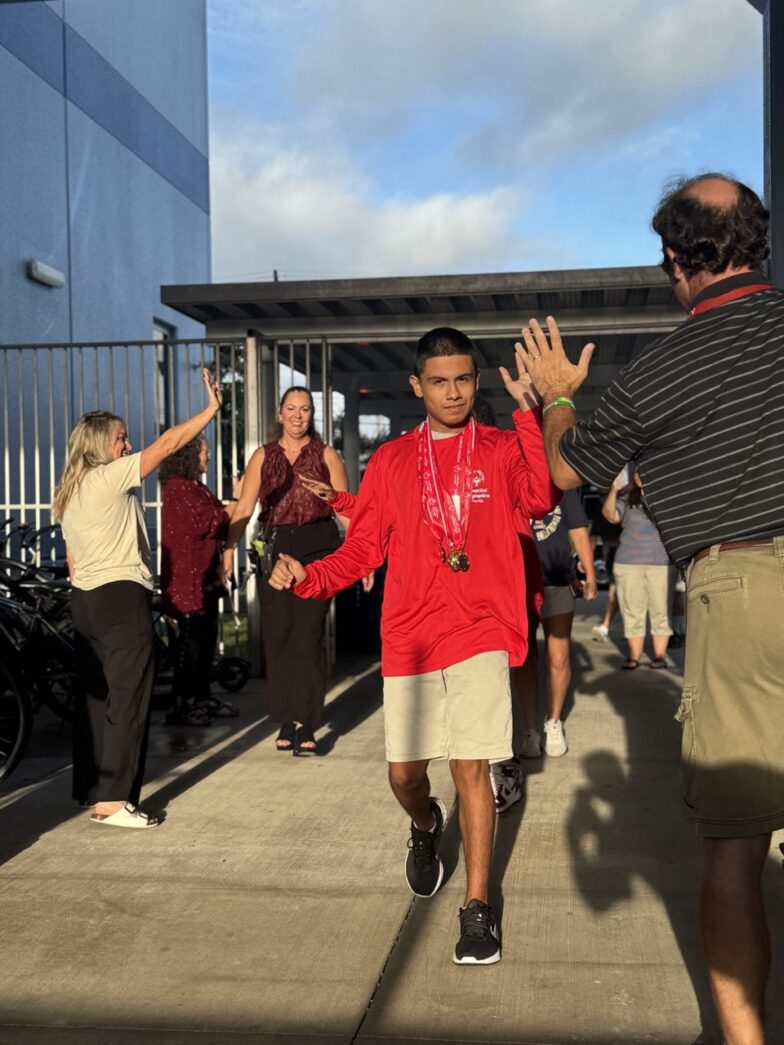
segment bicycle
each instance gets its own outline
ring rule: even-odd
[[[15,660],[12,644],[8,643],[0,623],[0,782],[7,778],[13,771],[22,757],[28,744],[32,726],[33,712],[30,700],[10,666]]]

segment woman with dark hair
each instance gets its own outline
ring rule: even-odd
[[[218,602],[224,591],[221,552],[235,504],[226,509],[201,480],[209,461],[209,445],[203,432],[165,461],[159,469],[159,479],[163,489],[161,520],[162,533],[161,586],[163,610],[175,619],[177,628],[174,650],[174,703],[166,717],[166,723],[180,725],[206,725],[213,716],[232,717],[238,713],[235,706],[211,694],[210,676],[218,629]]]
[[[667,668],[666,653],[672,630],[669,614],[674,586],[675,570],[645,503],[640,475],[635,471],[630,485],[625,487],[621,478],[617,478],[603,503],[602,513],[609,522],[622,525],[621,537],[613,568],[619,606],[623,618],[624,634],[628,644],[629,656],[622,666],[626,671],[639,668],[646,632],[646,617],[650,618],[653,652],[649,667],[660,669]]]
[[[278,411],[278,437],[253,453],[245,469],[240,497],[230,527],[226,545],[225,572],[232,571],[233,554],[258,501],[260,508],[260,537],[268,548],[273,562],[281,551],[309,564],[337,549],[340,539],[330,506],[313,494],[298,480],[301,475],[329,483],[337,492],[349,489],[343,461],[333,448],[324,444],[314,426],[314,402],[309,389],[295,385],[283,394]],[[264,650],[266,658],[270,719],[282,723],[276,742],[277,749],[299,755],[315,754],[316,748],[314,732],[321,722],[326,689],[326,656],[324,633],[329,600],[298,598],[293,592],[274,590],[264,579],[259,586]]]
[[[150,607],[152,587],[151,558],[142,507],[134,492],[157,467],[205,428],[221,407],[221,392],[218,384],[206,369],[202,372],[209,404],[196,415],[166,431],[139,453],[133,454],[124,420],[104,410],[84,414],[70,435],[68,459],[54,496],[53,518],[61,523],[66,545],[72,587],[71,608],[77,648],[77,665],[80,681],[74,725],[73,797],[82,804],[94,804],[93,823],[140,829],[155,827],[161,822],[138,809],[145,762],[154,671],[154,651]]]

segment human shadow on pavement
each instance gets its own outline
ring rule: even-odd
[[[253,694],[243,694],[238,701],[241,705],[242,717],[216,720],[204,728],[168,726],[153,719],[148,757],[147,783],[142,805],[152,813],[163,812],[174,799],[199,784],[220,768],[277,733],[280,724],[268,721],[264,699],[255,707]],[[70,820],[88,817],[90,811],[78,808],[71,797],[71,771],[68,737],[62,741],[62,762],[46,776],[27,784],[19,769],[19,789],[30,788],[19,797],[14,797],[14,778],[5,784],[0,797],[12,799],[0,813],[0,866],[33,845],[50,831]],[[359,679],[326,707],[329,722],[334,717],[339,726],[336,737],[346,733],[372,714],[380,705],[380,692],[371,698],[366,697],[376,675]],[[154,772],[170,771],[206,752],[206,757],[175,780],[154,789]],[[212,754],[207,752],[222,743],[233,734],[242,734]],[[253,723],[254,712],[260,719]]]
[[[381,708],[383,687],[380,671],[376,670],[369,674],[359,678],[355,683],[326,705],[322,727],[326,726],[328,731],[319,735],[317,755],[323,757],[331,752],[340,739],[359,726]]]
[[[513,855],[525,816],[528,793],[528,778],[544,770],[541,759],[524,766],[521,776],[522,798],[497,818],[496,832],[490,874],[490,880],[488,900],[492,906],[499,932],[499,940],[503,945],[504,883],[507,869]]]
[[[91,810],[78,808],[71,797],[71,768],[67,766],[17,798],[1,812],[3,827],[0,837],[0,866],[34,844],[49,832],[67,821],[79,818],[87,820]],[[154,813],[163,813],[174,798],[195,786],[221,767],[259,743],[275,731],[275,727],[263,718],[235,740],[197,764],[177,779],[155,790],[146,785],[143,803],[144,808]],[[191,732],[188,748],[177,747],[177,730],[154,726],[152,732],[171,733],[167,746],[168,768],[175,767],[192,759],[197,752],[193,745],[196,741],[195,731]],[[239,733],[248,725],[240,720],[232,720],[232,729]],[[223,729],[221,739],[225,739],[227,729]],[[208,726],[203,733],[210,731]]]
[[[508,867],[515,851],[524,820],[527,803],[529,779],[546,771],[547,756],[532,759],[520,758],[521,799],[497,818],[496,830],[490,875],[489,900],[495,914],[501,942],[503,938],[504,884]],[[580,677],[582,669],[588,670],[593,666],[590,657],[583,647],[573,643],[571,649],[572,677],[561,715],[562,722],[566,723],[570,711],[574,708],[575,679]],[[547,660],[546,647],[543,635],[538,633],[538,677],[539,717],[544,719],[547,700]],[[521,751],[524,724],[517,697],[513,694],[514,751]]]
[[[595,750],[582,757],[586,783],[577,790],[567,826],[575,879],[585,901],[597,912],[608,912],[631,897],[640,879],[657,893],[664,906],[698,1004],[700,1023],[699,1043],[722,1042],[698,938],[697,907],[700,843],[695,836],[690,812],[683,801],[679,768],[681,727],[673,720],[680,701],[680,680],[668,673],[641,668],[634,672],[611,672],[579,686],[581,699],[604,694],[625,723],[628,757],[624,762],[611,750]],[[780,888],[768,894],[768,916],[772,927],[784,924],[784,896]],[[782,1002],[770,992],[770,1026],[784,1027]]]

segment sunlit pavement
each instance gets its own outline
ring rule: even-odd
[[[620,630],[609,645],[591,640],[599,605],[578,612],[573,659],[576,698],[565,723],[570,750],[564,758],[527,762],[525,798],[500,818],[494,859],[495,903],[503,931],[503,961],[490,968],[456,967],[451,961],[464,882],[454,816],[441,844],[450,877],[435,899],[412,901],[403,877],[408,826],[386,786],[379,676],[370,659],[343,663],[334,678],[319,758],[299,759],[274,751],[275,728],[265,717],[264,683],[254,683],[236,697],[242,715],[203,729],[154,726],[144,806],[168,814],[160,830],[137,832],[95,825],[69,798],[68,739],[49,721],[37,722],[31,753],[0,793],[0,1045],[93,1045],[223,1043],[372,1042],[665,1043],[669,1045],[715,1040],[694,923],[697,846],[679,788],[677,708],[682,651],[673,652],[671,671],[621,671]],[[767,878],[772,926],[784,925],[784,877],[772,851]],[[770,1042],[784,1041],[784,1005],[771,990]],[[432,789],[451,805],[454,796],[446,765],[435,763]],[[784,964],[779,956],[771,982],[784,982]]]

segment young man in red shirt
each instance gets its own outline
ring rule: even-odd
[[[471,413],[479,376],[475,347],[465,334],[452,328],[436,328],[419,341],[410,382],[416,396],[422,399],[428,416],[417,428],[381,446],[369,462],[356,502],[347,539],[338,551],[306,567],[282,554],[269,581],[274,588],[290,588],[304,598],[328,598],[388,560],[381,631],[386,747],[391,789],[412,822],[405,876],[414,895],[432,897],[441,885],[444,870],[437,852],[446,816],[445,803],[431,795],[427,771],[430,758],[448,758],[457,793],[467,878],[465,906],[460,909],[460,934],[453,960],[460,964],[492,964],[500,959],[497,928],[487,899],[495,818],[494,802],[487,765],[511,757],[512,724],[509,668],[523,662],[528,644],[522,555],[514,518],[516,509],[526,518],[537,518],[552,510],[561,496],[549,478],[536,403],[526,374],[513,379],[505,368],[500,369],[507,390],[517,403],[514,433],[476,424]]]

